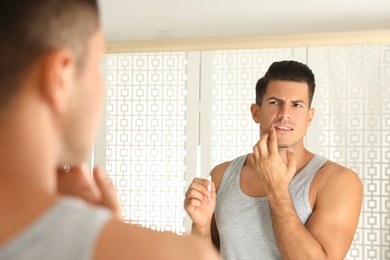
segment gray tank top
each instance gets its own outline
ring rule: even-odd
[[[101,231],[107,222],[113,216],[109,210],[90,205],[79,199],[70,197],[64,197],[25,230],[5,244],[0,247],[0,260],[67,260],[92,259],[97,241]]]
[[[281,259],[273,233],[271,216],[268,202],[266,197],[250,197],[243,192],[240,187],[240,173],[248,155],[244,155],[233,160],[226,169],[217,192],[217,204],[214,212],[220,239],[220,251],[221,255],[224,260],[238,260]],[[289,187],[290,194],[294,205],[301,222],[305,224],[312,213],[311,206],[309,200],[309,191],[311,183],[315,175],[327,160],[324,156],[315,155],[308,163],[292,180]]]

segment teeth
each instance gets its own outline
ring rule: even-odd
[[[283,130],[291,130],[291,129],[286,127],[280,126],[279,126],[276,128]]]

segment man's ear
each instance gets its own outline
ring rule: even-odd
[[[310,108],[308,113],[307,128],[309,128],[311,124],[314,117],[315,111],[315,109],[314,108]]]
[[[75,63],[75,58],[73,53],[70,49],[64,48],[59,48],[47,54],[43,57],[43,64],[41,73],[42,79],[41,84],[41,88],[43,96],[55,113],[62,113],[67,110],[72,89],[74,83]]]
[[[260,123],[260,110],[261,106],[257,104],[253,103],[250,108],[251,110],[252,117],[254,121],[258,124]]]

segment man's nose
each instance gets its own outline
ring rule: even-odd
[[[280,119],[284,120],[289,119],[291,115],[290,111],[290,107],[286,104],[282,104],[279,111],[278,116]]]

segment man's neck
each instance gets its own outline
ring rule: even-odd
[[[291,149],[294,153],[296,162],[297,172],[296,170],[297,173],[303,169],[304,167],[310,160],[314,155],[314,154],[308,151],[303,145],[301,145],[289,148],[285,147],[280,147],[279,150],[279,154],[285,164],[287,164],[288,160],[287,157],[287,153],[288,149]]]
[[[25,101],[23,105],[20,105],[18,110],[14,110],[13,114],[1,118],[0,133],[0,183],[17,181],[29,183],[49,192],[54,192],[56,189],[56,177],[55,173],[56,167],[56,141],[53,127],[50,123],[49,116],[41,104]]]

